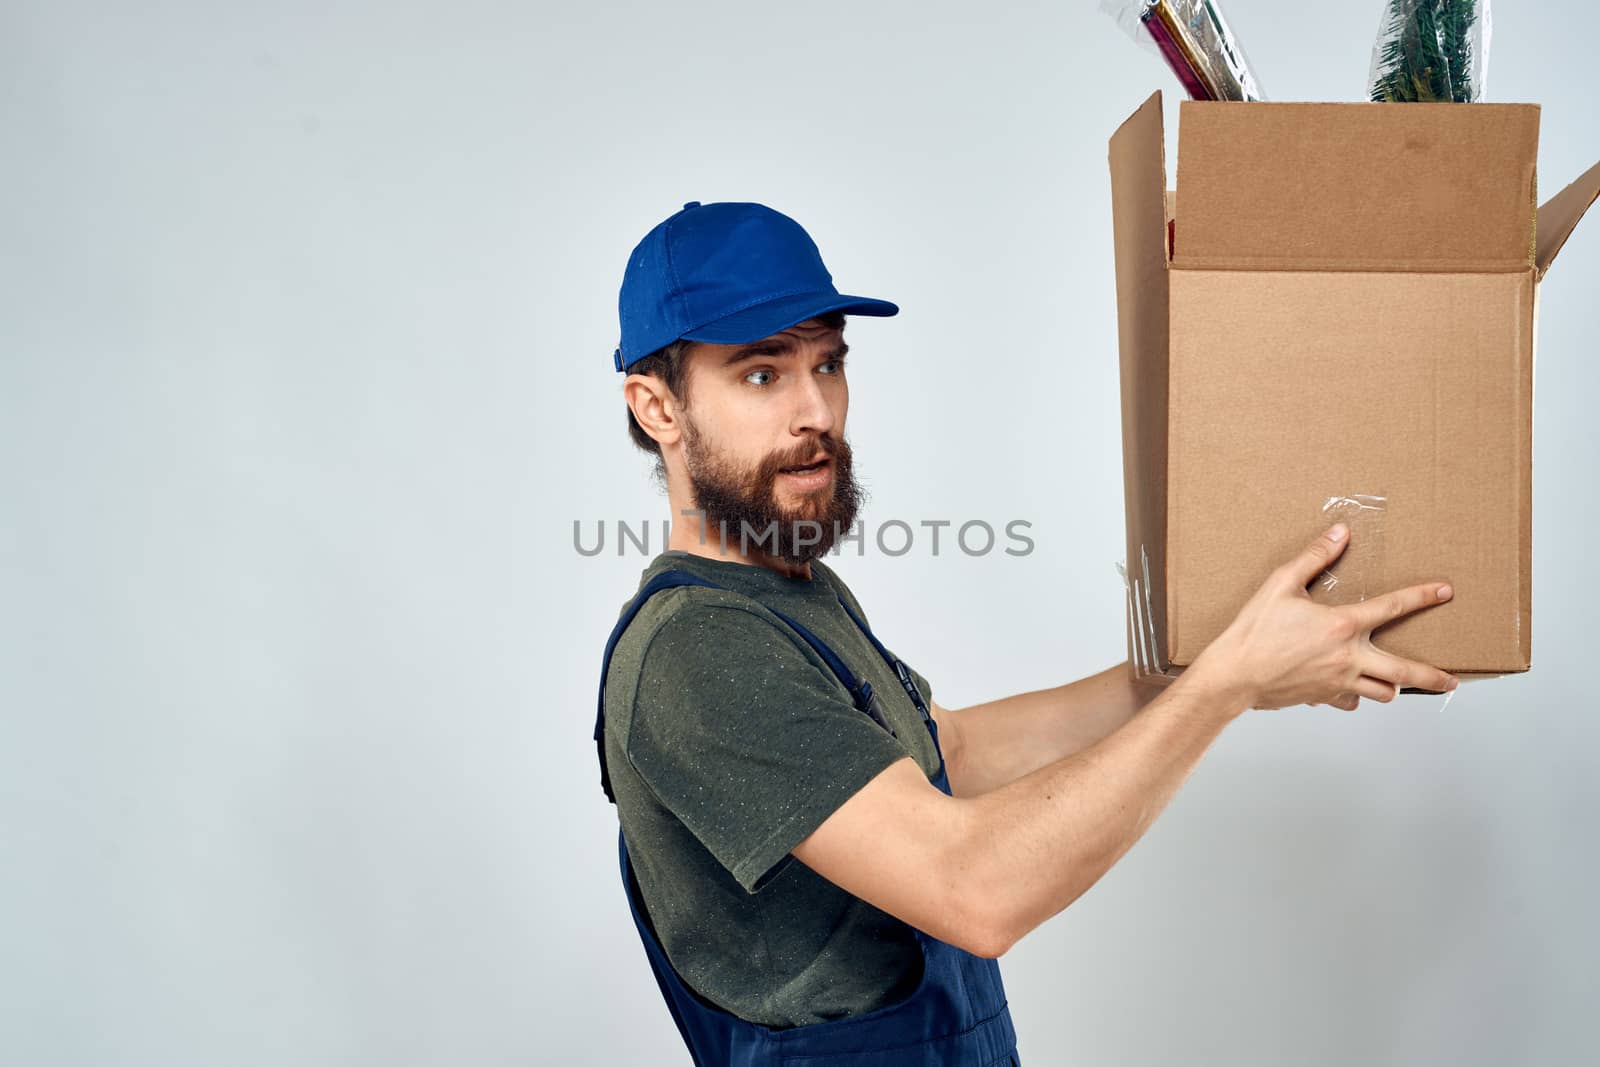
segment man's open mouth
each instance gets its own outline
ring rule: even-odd
[[[782,468],[779,473],[792,474],[807,474],[820,470],[828,464],[829,459],[825,457],[807,464]]]

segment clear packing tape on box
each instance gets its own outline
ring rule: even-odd
[[[1319,520],[1323,529],[1341,522],[1350,530],[1346,549],[1339,559],[1312,582],[1336,603],[1357,603],[1387,591],[1379,587],[1376,563],[1383,555],[1384,520],[1387,510],[1387,496],[1374,493],[1331,494],[1322,505]],[[1161,686],[1170,685],[1185,669],[1167,663],[1155,631],[1149,558],[1141,543],[1137,568],[1131,576],[1125,563],[1114,564],[1125,585],[1130,675],[1137,683]],[[1402,689],[1400,693],[1436,697],[1441,712],[1454,696],[1454,691],[1441,694],[1415,689]],[[1466,676],[1460,682],[1487,680]]]

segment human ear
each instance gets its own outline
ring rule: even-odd
[[[676,443],[681,435],[681,426],[677,418],[679,404],[661,379],[652,375],[631,374],[624,380],[623,389],[625,402],[643,431],[660,445],[665,446]]]

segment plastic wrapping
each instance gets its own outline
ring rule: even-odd
[[[1160,54],[1194,100],[1259,101],[1265,99],[1243,49],[1222,14],[1217,0],[1101,0],[1101,10],[1113,17],[1132,39]]]
[[[1330,496],[1322,507],[1321,521],[1324,527],[1343,521],[1351,533],[1346,550],[1332,568],[1323,572],[1315,582],[1324,595],[1317,599],[1337,605],[1360,602],[1386,591],[1379,587],[1384,575],[1375,572],[1384,557],[1383,536],[1388,497],[1376,494],[1348,493]]]
[[[1168,685],[1181,674],[1182,669],[1165,663],[1163,651],[1159,647],[1155,633],[1150,594],[1149,557],[1141,544],[1139,564],[1134,575],[1130,576],[1124,563],[1118,561],[1116,568],[1123,581],[1126,594],[1130,677],[1137,682],[1156,685]]]
[[[1369,81],[1369,99],[1378,102],[1477,102],[1484,99],[1492,27],[1489,0],[1385,0],[1384,11],[1373,53]]]

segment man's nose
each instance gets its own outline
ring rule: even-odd
[[[808,433],[826,434],[833,431],[836,419],[832,408],[815,376],[807,376],[798,387],[798,392],[791,420],[791,433],[798,436]]]

